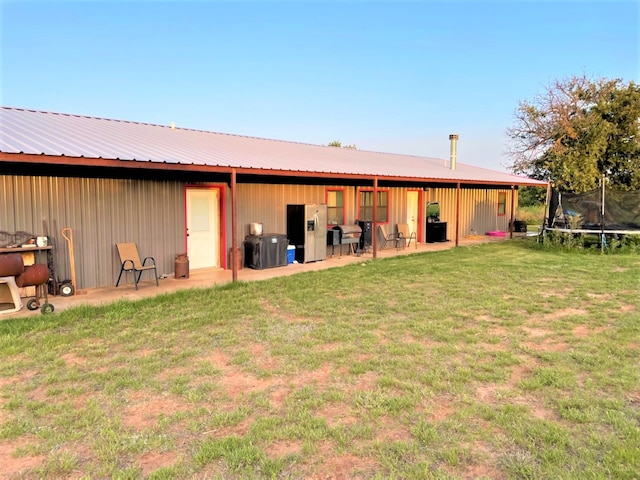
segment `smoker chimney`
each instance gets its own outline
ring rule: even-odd
[[[451,170],[455,170],[456,168],[457,143],[458,138],[459,140],[459,135],[457,134],[450,134],[449,139],[451,143],[450,156],[450,166]]]

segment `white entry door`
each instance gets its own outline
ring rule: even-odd
[[[411,191],[407,191],[407,221],[409,228],[410,232],[416,232],[417,239],[421,237],[419,230],[420,221],[419,216],[419,191]]]
[[[218,189],[194,188],[187,188],[186,195],[187,239],[187,245],[190,269],[194,269],[214,267],[220,267],[219,245],[220,237],[220,202]]]

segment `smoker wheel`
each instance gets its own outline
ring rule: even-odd
[[[39,305],[37,299],[30,299],[27,303],[27,309],[32,311],[38,309]]]
[[[45,303],[41,308],[41,310],[42,314],[46,314],[51,313],[54,311],[54,307],[53,305],[49,303]]]

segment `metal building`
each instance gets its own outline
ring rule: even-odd
[[[331,212],[328,228],[338,223],[352,224],[365,218],[393,229],[397,223],[409,223],[419,241],[425,241],[426,204],[435,201],[441,205],[441,219],[449,225],[447,236],[452,242],[473,232],[510,229],[520,185],[545,186],[543,182],[458,163],[455,157],[456,134],[451,136],[452,152],[450,160],[338,148],[91,117],[2,107],[0,111],[0,233],[27,232],[48,237],[54,246],[59,277],[69,277],[68,246],[60,234],[62,228],[71,228],[74,234],[77,288],[91,288],[115,284],[120,267],[114,244],[121,242],[137,242],[140,252],[155,256],[160,274],[173,274],[175,254],[187,252],[193,268],[221,268],[235,271],[241,266],[242,244],[251,223],[263,223],[265,231],[286,233],[286,205],[306,203],[327,204]]]

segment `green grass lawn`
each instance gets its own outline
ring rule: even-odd
[[[516,240],[371,261],[259,282],[232,284],[100,307],[80,307],[57,314],[0,321],[0,453],[6,478],[403,478],[634,479],[640,470],[640,255],[606,255],[534,249],[528,240]]]

